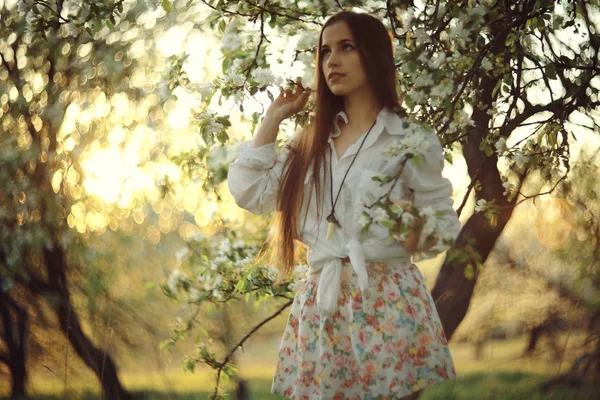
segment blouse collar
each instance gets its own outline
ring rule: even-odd
[[[399,116],[392,110],[387,107],[383,107],[376,119],[376,124],[373,129],[376,131],[370,136],[379,136],[385,127],[385,130],[391,135],[401,135],[403,132],[402,122],[403,122],[402,118]],[[341,120],[348,124],[349,119],[346,113],[342,110],[336,114],[333,130],[329,137],[334,138],[341,136],[341,130],[339,127],[338,122]]]

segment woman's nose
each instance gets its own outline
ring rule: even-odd
[[[327,66],[339,65],[339,57],[337,52],[333,51],[332,51],[329,56],[327,60]]]

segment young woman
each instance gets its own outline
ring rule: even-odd
[[[381,21],[369,15],[344,11],[328,19],[319,36],[316,78],[316,97],[313,123],[301,132],[277,156],[275,146],[279,123],[303,109],[312,90],[299,87],[294,92],[284,90],[270,107],[254,139],[242,145],[238,159],[229,167],[229,188],[238,205],[256,214],[277,211],[275,243],[281,276],[286,276],[294,266],[294,239],[303,242],[306,248],[310,273],[296,294],[281,344],[272,391],[294,399],[415,399],[422,388],[455,377],[454,365],[439,318],[422,276],[409,257],[431,258],[441,251],[415,229],[402,240],[390,243],[388,231],[375,225],[366,232],[361,232],[360,220],[365,204],[385,193],[385,189],[371,178],[376,175],[394,175],[398,170],[398,161],[383,155],[385,147],[395,141],[403,141],[406,131],[403,119],[394,111],[399,109],[391,38]],[[392,198],[405,207],[432,207],[450,234],[456,236],[461,226],[452,207],[450,182],[442,177],[443,157],[439,140],[433,132],[425,131],[426,150],[421,163],[407,162]]]

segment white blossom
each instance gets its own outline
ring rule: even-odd
[[[212,293],[213,295],[213,297],[217,298],[219,300],[223,300],[223,295],[221,291],[217,289],[214,289]]]
[[[220,123],[213,120],[214,121],[210,121],[207,125],[206,132],[208,135],[212,135],[220,132],[223,130],[224,126]]]
[[[427,87],[431,86],[435,83],[434,82],[432,78],[429,74],[423,73],[421,73],[414,81],[414,86],[417,87]]]
[[[438,69],[442,63],[446,60],[446,55],[442,52],[435,52],[433,56],[428,62],[429,67],[433,69]]]
[[[496,151],[499,155],[500,155],[507,151],[506,140],[506,138],[502,137],[495,143]]]
[[[428,31],[423,28],[418,28],[413,31],[413,36],[417,43],[418,44],[419,44],[431,41],[431,37]]]
[[[425,220],[425,223],[422,229],[421,233],[422,237],[427,237],[429,236],[438,230],[438,226],[439,220],[435,214],[436,211],[432,207],[428,206],[420,209],[420,214],[421,218]]]
[[[223,82],[225,86],[241,86],[244,84],[245,78],[242,74],[236,72],[232,72],[234,73],[226,74],[223,78]]]
[[[493,65],[489,59],[488,57],[484,57],[481,62],[481,66],[485,71],[489,71],[493,69]]]
[[[314,63],[315,59],[315,55],[309,52],[304,52],[299,54],[298,55],[297,60],[306,66],[310,66]],[[308,68],[308,73],[313,74],[312,68]]]
[[[508,181],[504,181],[502,185],[504,188],[505,189],[503,193],[504,196],[510,195],[514,189],[514,186],[510,183]]]
[[[178,289],[181,281],[186,281],[187,277],[181,270],[177,269],[176,269],[174,270],[173,270],[168,279],[167,285],[170,291],[174,294],[178,292]]]
[[[198,290],[194,288],[190,288],[189,293],[189,297],[191,301],[195,301],[194,302],[199,300],[201,296],[201,294]]]
[[[408,8],[404,14],[401,14],[401,18],[404,25],[405,29],[409,30],[412,26],[413,20],[415,19],[414,10],[413,8]]]
[[[487,208],[487,202],[485,199],[481,199],[477,201],[477,202],[474,209],[475,213],[477,213],[483,211]]]
[[[414,156],[423,154],[428,148],[429,144],[425,138],[425,135],[409,131],[402,142],[396,141],[386,146],[384,150],[384,154],[389,157],[404,157],[411,153]]]
[[[219,274],[217,274],[214,279],[213,283],[213,287],[218,287],[223,281],[223,276]]]
[[[222,47],[226,50],[232,52],[237,50],[242,47],[242,41],[238,34],[233,32],[232,33],[228,33],[223,36],[222,41]]]
[[[453,39],[459,39],[456,41],[461,42],[461,39],[463,39],[467,38],[469,32],[465,29],[461,22],[456,24],[456,25],[449,28],[448,31],[449,37]]]
[[[305,71],[305,73],[301,78],[302,87],[307,88],[309,87],[312,88],[314,87],[314,73],[308,67]]]
[[[254,80],[259,87],[263,87],[272,84],[275,80],[273,73],[267,68],[256,68],[251,75]]]
[[[486,10],[482,7],[467,7],[469,8],[465,8],[465,10],[470,20],[478,20],[482,19],[485,15],[486,14]]]
[[[189,253],[189,248],[186,246],[184,246],[178,250],[175,255],[176,256],[177,264],[181,264],[182,261],[185,256]]]
[[[307,29],[303,29],[301,34],[299,36],[297,44],[297,50],[304,50],[309,49],[317,45],[318,41],[318,32],[311,30]]]
[[[523,167],[527,164],[529,158],[520,151],[518,149],[514,154],[513,159],[518,168],[522,168]]]
[[[202,84],[199,88],[199,92],[202,98],[204,99],[209,97],[213,92],[215,85],[211,82],[207,82]]]
[[[358,222],[361,227],[362,228],[363,228],[368,225],[371,221],[371,219],[367,216],[363,214],[362,214],[359,219]]]
[[[26,18],[26,22],[28,25],[36,22],[37,20],[37,16],[34,12],[30,10],[26,15],[25,20]]]
[[[408,212],[404,212],[401,217],[402,219],[402,223],[407,226],[413,226],[411,225],[415,222],[416,218],[414,215]]]
[[[437,97],[444,98],[451,94],[453,90],[452,84],[453,83],[447,80],[439,84],[432,87],[430,93],[431,97]]]
[[[309,270],[309,266],[306,264],[301,264],[294,267],[294,274],[295,274],[299,276],[304,276]]]
[[[418,90],[414,90],[410,92],[410,96],[413,100],[415,103],[420,104],[427,100],[428,100],[428,96],[424,91]]]
[[[241,103],[245,99],[246,93],[244,90],[238,90],[233,93],[232,98],[235,103]]]
[[[225,238],[220,243],[218,249],[219,254],[223,255],[226,254],[230,253],[232,249],[231,250],[231,245],[229,239]]]
[[[279,270],[276,268],[272,266],[267,266],[266,269],[268,278],[273,281],[277,278],[279,274]]]
[[[32,0],[20,0],[22,1],[18,1],[17,6],[18,4],[18,12],[22,14],[26,14],[31,8],[34,4],[34,1]]]
[[[386,210],[380,207],[377,207],[373,213],[373,218],[375,222],[383,222],[390,221],[390,218]]]
[[[229,258],[226,255],[222,254],[214,258],[214,261],[217,265],[222,264],[220,265],[225,264],[229,262]]]

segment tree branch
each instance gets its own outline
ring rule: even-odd
[[[279,315],[288,307],[293,303],[293,300],[290,300],[283,305],[280,309],[257,325],[234,346],[227,355],[222,363],[220,363],[217,373],[215,392],[214,393],[213,398],[217,398],[219,385],[221,374],[224,368],[231,359],[234,353],[257,331],[263,326],[275,318]]]

